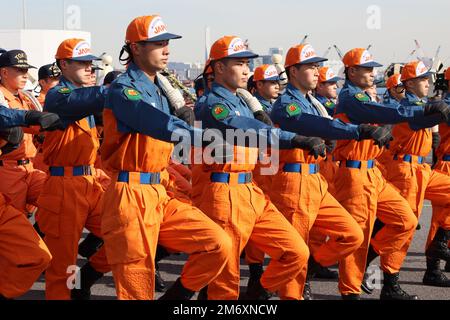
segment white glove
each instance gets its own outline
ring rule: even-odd
[[[158,81],[166,96],[169,101],[170,104],[177,110],[185,106],[185,101],[180,91],[174,88],[166,77],[158,73],[157,74]]]
[[[244,89],[240,88],[239,87],[236,91],[237,95],[241,97],[246,103],[251,111],[254,113],[258,111],[263,111],[263,108],[261,104],[258,100],[258,99],[254,97],[251,93]]]

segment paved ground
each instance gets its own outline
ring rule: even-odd
[[[427,237],[431,214],[431,208],[429,203],[426,203],[420,221],[422,228],[416,231],[414,239],[401,273],[401,282],[402,286],[407,292],[417,294],[422,300],[450,300],[450,288],[439,288],[423,286],[421,282],[425,269],[424,245]],[[186,259],[186,255],[177,255],[164,260],[160,264],[163,277],[166,279],[169,285],[177,278]],[[312,280],[312,287],[316,299],[333,300],[340,299],[336,281],[328,281]],[[97,284],[93,288],[93,299],[115,299],[115,292],[113,279],[111,274],[108,274]],[[22,299],[31,299],[40,300],[44,299],[44,281],[42,276],[27,294],[22,297]],[[241,289],[246,284],[248,276],[248,268],[244,263],[241,268]],[[375,290],[373,295],[364,295],[363,299],[378,299],[380,290]],[[79,266],[83,265],[86,261],[79,259]],[[378,258],[374,263],[378,263]],[[160,293],[155,296],[159,297]]]

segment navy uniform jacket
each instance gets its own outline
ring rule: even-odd
[[[0,106],[0,128],[9,128],[19,126],[26,126],[25,119],[25,115],[26,111],[24,110],[9,109],[8,107],[1,105]]]
[[[86,118],[91,128],[95,127],[95,122],[93,114],[102,112],[107,92],[107,88],[103,86],[84,87],[78,88],[72,83],[62,76],[58,84],[47,93],[44,107],[44,111],[52,112],[58,115],[65,127],[81,119]]]
[[[352,123],[360,124],[365,123],[388,124],[394,124],[404,122],[419,121],[424,119],[424,112],[422,106],[412,106],[406,107],[397,102],[392,101],[392,103],[386,104],[382,104],[372,101],[369,95],[358,87],[354,85],[351,81],[347,80],[339,95],[338,102],[336,109],[335,115],[345,114]]]
[[[291,140],[295,137],[295,133],[284,131],[267,125],[255,119],[253,113],[242,99],[224,87],[214,82],[212,88],[204,100],[198,101],[197,107],[199,110],[197,119],[202,121],[205,128],[211,128],[218,129],[224,134],[227,129],[240,129],[244,131],[251,129],[257,131],[260,138],[267,139],[268,145],[272,145],[272,133],[279,137],[279,148],[287,149],[291,148]]]
[[[336,119],[329,119],[322,116],[312,104],[299,90],[288,84],[285,93],[280,96],[273,105],[273,109],[270,116],[273,122],[285,130],[293,131],[301,135],[319,137],[331,140],[348,140],[359,139],[359,131],[357,125],[347,124],[340,120]]]
[[[193,143],[195,134],[201,134],[201,130],[193,128],[184,121],[171,114],[168,100],[163,94],[157,82],[157,77],[154,84],[134,63],[130,63],[127,72],[113,82],[110,87],[106,100],[105,108],[111,109],[117,120],[118,131],[122,133],[140,133],[162,141],[173,142],[172,137],[173,133],[177,130],[182,130],[183,133],[187,133]]]

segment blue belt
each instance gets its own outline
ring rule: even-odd
[[[344,160],[346,161],[342,161],[341,164],[345,163],[345,166],[349,168],[353,168],[360,169],[362,166],[362,161],[354,160]],[[367,168],[370,169],[374,168],[375,164],[375,160],[367,160]]]
[[[76,167],[72,167],[72,176],[81,176],[92,175],[92,171],[91,166],[74,166]],[[50,176],[65,176],[65,167],[61,166],[53,166],[49,167]]]
[[[140,180],[140,184],[160,184],[160,174],[159,172],[153,173],[142,172],[138,172]],[[120,182],[128,183],[130,180],[130,172],[126,171],[120,171],[118,175],[118,177],[117,181]]]
[[[216,172],[211,173],[211,174],[210,178],[212,182],[225,183],[229,183],[230,181],[230,173]],[[251,172],[249,173],[239,173],[238,176],[238,184],[242,184],[249,183],[252,181],[252,174]]]
[[[405,163],[406,162],[412,163],[413,161],[413,155],[407,154],[405,155],[403,155],[402,159]],[[425,162],[425,158],[422,156],[418,156],[417,161],[419,164],[423,164]],[[398,155],[395,155],[394,158],[394,160],[398,160]]]
[[[450,161],[450,154],[447,154],[443,156],[443,161]]]
[[[300,163],[286,163],[283,167],[283,171],[286,172],[302,173],[302,164]],[[319,168],[320,168],[318,164],[308,164],[309,170],[308,174],[315,174],[319,172]]]

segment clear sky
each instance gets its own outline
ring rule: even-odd
[[[93,49],[97,53],[108,52],[114,57],[116,64],[119,51],[123,43],[127,25],[136,16],[159,13],[167,24],[169,31],[183,35],[183,39],[171,42],[171,61],[196,62],[204,62],[204,31],[206,26],[210,26],[212,42],[223,35],[237,35],[244,39],[249,39],[251,49],[260,54],[267,54],[269,47],[283,47],[286,52],[289,47],[300,42],[305,34],[309,35],[308,41],[319,53],[323,53],[329,46],[335,44],[344,52],[353,47],[366,47],[372,43],[371,51],[377,60],[386,64],[393,61],[404,61],[415,47],[413,40],[417,38],[427,55],[433,56],[438,46],[442,45],[440,57],[446,65],[450,65],[450,18],[450,1],[442,0],[345,0],[338,1],[326,0],[221,0],[108,0],[65,0],[66,6],[73,4],[81,8],[81,30],[91,32]],[[34,29],[61,29],[63,25],[63,0],[43,0],[35,1],[27,0],[27,27]],[[0,0],[0,7],[3,13],[0,22],[0,29],[21,29],[23,13],[21,0]],[[367,28],[367,21],[372,22],[372,26],[376,26],[378,22],[366,11],[370,5],[376,5],[380,10],[379,29]],[[332,51],[328,58],[337,58],[336,52]]]

